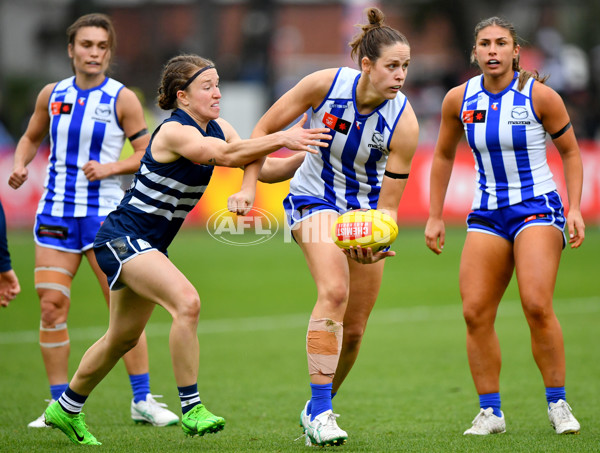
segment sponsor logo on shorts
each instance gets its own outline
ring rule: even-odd
[[[146,241],[142,239],[137,239],[137,243],[140,249],[140,250],[144,250],[148,248],[151,248],[151,245]]]

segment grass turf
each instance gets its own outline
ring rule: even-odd
[[[458,263],[465,232],[460,229],[449,230],[444,254],[437,257],[425,248],[422,230],[402,228],[394,247],[398,256],[388,260],[379,300],[372,315],[357,364],[334,401],[334,410],[340,413],[339,425],[349,433],[348,443],[339,449],[350,451],[461,452],[490,451],[501,452],[598,451],[600,429],[595,409],[600,405],[600,350],[596,344],[600,317],[600,284],[596,257],[600,251],[600,230],[589,227],[583,248],[564,252],[555,293],[555,307],[563,328],[567,357],[567,395],[583,428],[580,436],[555,436],[546,415],[543,383],[531,355],[528,329],[519,304],[517,286],[512,282],[500,307],[497,326],[503,353],[501,384],[503,408],[507,418],[507,434],[478,438],[461,436],[478,410],[478,401],[468,369],[458,286]],[[200,396],[211,411],[228,419],[224,432],[199,438],[185,438],[180,427],[156,428],[134,424],[128,415],[131,392],[124,366],[119,363],[92,394],[84,409],[91,432],[103,443],[102,452],[253,451],[305,451],[304,442],[293,440],[300,435],[297,416],[309,395],[304,344],[308,316],[315,298],[315,290],[299,248],[278,237],[259,246],[237,247],[221,244],[206,234],[187,229],[181,232],[170,249],[171,258],[197,287],[203,304],[198,332],[201,350],[199,380]],[[42,413],[49,392],[37,341],[39,307],[33,288],[33,242],[29,233],[10,233],[9,243],[14,265],[22,283],[22,294],[0,313],[0,402],[0,451],[13,452],[55,451],[80,448],[55,429],[27,429],[27,423]],[[83,353],[105,330],[109,316],[88,264],[83,263],[72,289],[70,371],[74,371]],[[159,306],[148,324],[152,392],[165,395],[164,400],[177,414],[179,405],[168,349],[169,316]]]

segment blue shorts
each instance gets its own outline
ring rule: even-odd
[[[117,281],[121,272],[123,264],[141,254],[157,249],[153,247],[146,241],[142,239],[132,239],[128,236],[113,239],[107,242],[95,245],[94,250],[98,264],[101,269],[107,276],[109,286],[111,290],[115,290],[122,289],[125,285]]]
[[[293,229],[297,224],[319,212],[324,211],[333,211],[339,214],[346,212],[333,204],[321,198],[304,195],[296,195],[288,194],[288,196],[284,199],[283,204],[286,214],[287,221],[290,229]]]
[[[563,248],[567,241],[564,235],[565,221],[563,204],[559,194],[555,191],[510,206],[493,210],[474,210],[467,217],[467,231],[477,231],[499,236],[513,242],[519,233],[530,226],[545,225],[556,227],[563,233]]]
[[[41,246],[74,253],[82,253],[92,248],[96,234],[105,218],[105,216],[71,217],[59,217],[41,214],[37,214],[34,229],[34,237],[36,244]]]
[[[360,207],[353,208],[353,207],[343,210],[332,203],[317,197],[302,195],[294,195],[290,194],[285,198],[283,203],[289,227],[292,229],[299,223],[309,218],[318,213],[327,211],[334,212],[340,215],[352,209],[360,209]],[[390,250],[390,245],[379,251],[386,251]],[[296,239],[292,234],[292,237],[295,241]]]

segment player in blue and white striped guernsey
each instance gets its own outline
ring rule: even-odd
[[[300,423],[304,430],[307,445],[340,445],[346,442],[347,433],[338,426],[332,408],[332,399],[355,363],[369,316],[377,298],[383,274],[384,258],[395,255],[393,251],[374,252],[371,248],[353,250],[346,256],[331,240],[330,231],[340,214],[352,209],[376,208],[386,212],[396,220],[399,203],[406,184],[418,138],[418,123],[409,102],[401,91],[410,61],[410,46],[405,36],[383,23],[384,14],[378,8],[366,8],[368,22],[350,43],[352,57],[356,57],[360,70],[341,68],[326,69],[308,75],[276,102],[257,124],[253,135],[260,136],[283,128],[302,113],[312,108],[311,126],[326,125],[332,129],[331,146],[316,154],[307,154],[290,183],[290,193],[283,202],[294,238],[302,250],[317,288],[317,299],[309,321],[306,341],[311,398],[301,412]],[[290,174],[285,163],[296,163],[301,159],[293,157],[284,159],[268,158],[260,174],[261,180],[271,181]]]
[[[106,215],[116,207],[123,196],[120,175],[134,173],[138,168],[141,157],[149,140],[141,104],[134,93],[119,82],[106,76],[116,45],[116,35],[110,18],[101,14],[88,14],[77,19],[67,30],[69,55],[75,75],[59,82],[46,85],[39,94],[27,129],[17,146],[9,184],[16,190],[28,179],[27,165],[33,160],[43,139],[49,134],[50,153],[43,193],[38,206],[34,231],[36,245],[35,284],[41,307],[40,346],[50,386],[51,402],[57,399],[68,385],[68,360],[70,348],[67,320],[70,304],[70,289],[72,281],[85,255],[98,280],[107,303],[109,299],[109,291],[105,276],[98,266],[92,248],[95,235]],[[124,357],[133,393],[130,409],[133,420],[159,426],[176,424],[179,418],[161,403],[157,403],[150,391],[147,345],[144,334],[138,346]],[[121,150],[126,139],[130,141],[136,153],[120,162]],[[46,427],[43,414],[28,427]]]
[[[553,310],[553,294],[562,250],[565,246],[564,227],[568,226],[570,246],[577,249],[584,241],[585,227],[580,210],[583,174],[580,152],[564,103],[558,94],[543,83],[546,79],[520,68],[517,36],[514,27],[503,19],[492,17],[476,25],[472,58],[483,73],[450,90],[443,102],[441,126],[432,164],[430,213],[425,232],[426,245],[437,254],[441,253],[445,240],[442,210],[458,142],[464,133],[475,158],[477,188],[467,223],[467,235],[462,254],[460,273],[460,287],[467,330],[467,351],[472,375],[480,402],[480,411],[465,435],[483,435],[506,432],[506,425],[501,406],[499,383],[501,360],[499,341],[493,326],[499,304],[515,270],[524,312],[530,328],[533,356],[545,382],[549,421],[558,434],[579,432],[580,426],[566,401],[564,343],[560,325]],[[546,160],[546,137],[548,133],[562,158],[569,202],[569,211],[565,220],[561,200]]]
[[[200,300],[196,289],[168,258],[167,250],[187,215],[200,199],[210,181],[214,165],[234,167],[243,166],[283,147],[300,151],[314,151],[309,146],[327,146],[327,128],[303,129],[305,118],[289,130],[256,139],[242,140],[230,124],[219,117],[220,101],[219,77],[213,62],[194,55],[181,55],[171,59],[164,68],[158,102],[162,109],[175,111],[154,132],[132,185],[116,210],[110,213],[97,234],[94,246],[99,265],[107,276],[111,291],[111,306],[109,328],[105,335],[86,352],[68,387],[59,399],[46,409],[46,419],[60,428],[76,443],[99,444],[82,422],[82,408],[88,396],[113,367],[120,357],[138,341],[155,306],[160,304],[173,318],[169,341],[175,378],[182,406],[182,428],[185,434],[192,436],[221,431],[226,420],[209,412],[201,402],[197,382],[199,362],[199,347],[197,334]],[[240,203],[247,203],[255,189],[246,187],[233,197]]]

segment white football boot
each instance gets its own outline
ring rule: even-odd
[[[154,399],[162,397],[162,395],[153,395],[149,393],[146,396],[146,400],[141,400],[136,403],[132,400],[131,405],[131,418],[137,423],[148,423],[154,426],[162,427],[177,424],[179,421],[179,417],[169,410],[167,409],[167,405],[163,403],[159,403]]]
[[[38,418],[28,424],[28,427],[33,428],[47,428],[51,426],[45,424],[45,416],[43,412]],[[47,401],[49,405],[55,402],[54,398],[49,400],[44,400]]]
[[[502,412],[502,417],[499,417],[494,414],[492,408],[488,406],[485,410],[481,408],[479,413],[472,422],[473,426],[465,431],[463,435],[485,435],[501,433],[505,433],[506,429],[504,414]]]
[[[300,421],[299,423],[303,430],[303,433],[297,440],[304,438],[305,446],[313,446],[312,442],[309,437],[307,433],[308,426],[310,423],[310,414],[307,413],[307,408],[310,402],[310,399],[305,405],[301,412],[300,417]]]
[[[556,403],[549,403],[548,414],[550,422],[557,434],[577,434],[580,430],[580,425],[572,413],[572,409],[566,401],[561,399]]]
[[[339,416],[338,414],[334,414],[331,410],[328,410],[318,415],[310,422],[310,416],[308,422],[306,429],[306,434],[311,443],[321,447],[329,445],[334,446],[344,445],[348,436],[345,431],[338,427],[336,420]]]

